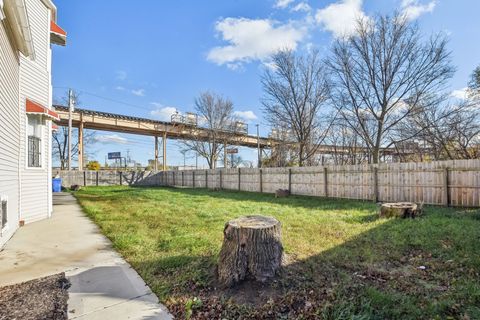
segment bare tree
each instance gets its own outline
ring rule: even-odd
[[[470,79],[470,81],[468,85],[469,89],[477,93],[480,92],[480,66],[477,66],[472,73]]]
[[[450,53],[447,49],[447,39],[441,35],[436,35],[424,42],[420,36],[418,26],[399,14],[391,16],[378,16],[373,19],[361,19],[357,21],[356,33],[350,37],[337,40],[333,46],[331,58],[327,60],[332,79],[332,100],[339,114],[364,141],[371,153],[373,162],[378,164],[381,147],[388,147],[400,142],[396,131],[401,123],[425,108],[432,108],[439,102],[432,99],[433,94],[443,90],[447,80],[454,74],[454,69],[451,65]],[[407,140],[417,135],[419,132],[410,132],[410,136],[402,136]]]
[[[269,142],[272,147],[267,155],[263,157],[262,162],[262,166],[267,167],[290,167],[298,165],[298,149],[296,146],[296,140],[292,133],[291,129],[288,129],[288,125],[277,123],[272,129],[269,135]]]
[[[422,109],[422,111],[409,119],[409,121],[404,123],[402,130],[407,136],[410,131],[420,132],[416,137],[409,145],[417,144],[419,152],[422,156],[422,160],[430,159],[437,160],[471,159],[476,158],[480,155],[480,112],[477,106],[469,100],[454,103],[446,103],[436,108]],[[413,146],[411,150],[416,149]]]
[[[241,155],[235,154],[227,154],[227,160],[226,158],[227,167],[232,168],[237,168],[242,167],[249,168],[253,168],[253,164],[252,161],[243,159]],[[225,160],[224,158],[225,154],[220,154],[219,159],[221,160]]]
[[[60,164],[60,169],[65,170],[68,165],[68,127],[62,127],[52,134],[52,152],[53,156],[57,158]],[[72,131],[72,161],[78,160],[78,131],[74,129]],[[86,130],[83,137],[84,145],[84,150],[90,150],[86,147],[90,144],[94,142],[95,138],[95,132],[93,131]],[[68,92],[57,101],[61,104],[68,105]],[[77,106],[81,103],[79,98],[79,94],[73,91],[73,97],[75,102]],[[90,153],[84,151],[85,155]]]
[[[233,105],[232,101],[217,94],[210,92],[203,92],[195,101],[195,110],[199,117],[200,126],[202,127],[204,134],[200,134],[200,130],[194,129],[193,136],[196,137],[192,140],[187,140],[181,141],[185,149],[194,151],[207,160],[210,169],[216,168],[217,161],[225,146],[226,142],[235,137],[235,120],[233,114]]]
[[[368,153],[365,145],[363,141],[356,132],[347,124],[345,120],[341,118],[333,119],[332,127],[325,140],[325,144],[331,149],[331,161],[336,165],[358,164],[365,163],[368,159]],[[326,160],[323,164],[330,161]]]
[[[262,100],[263,110],[267,119],[272,126],[281,130],[290,132],[298,148],[298,165],[301,166],[313,164],[319,146],[322,142],[328,129],[328,124],[323,123],[321,115],[325,108],[325,103],[328,97],[328,83],[325,77],[323,64],[319,57],[318,51],[313,51],[305,56],[296,56],[292,50],[282,50],[272,56],[272,68],[266,69],[262,78],[264,96]]]

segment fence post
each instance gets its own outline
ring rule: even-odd
[[[86,171],[83,171],[83,178],[84,186],[87,186],[86,173]]]
[[[100,185],[99,184],[99,171],[96,171],[96,186]]]
[[[373,194],[374,192],[373,198],[373,202],[378,202],[378,169],[377,167],[373,167]]]
[[[220,175],[219,179],[221,180],[219,182],[220,186],[219,186],[221,190],[222,188],[223,190],[223,170],[220,169],[219,173]]]
[[[260,193],[263,193],[263,173],[261,167],[259,170],[259,179],[260,189]]]
[[[238,190],[241,190],[241,170],[242,169],[238,168]]]
[[[184,172],[182,169],[182,186],[184,186]]]
[[[205,188],[208,189],[208,170],[205,170]]]
[[[449,205],[450,207],[450,203],[449,184],[449,168],[447,167],[445,167],[443,171],[443,194],[444,192],[443,199],[444,205],[448,207]]]
[[[173,186],[176,186],[176,171],[173,171]]]
[[[120,185],[123,185],[122,173],[123,172],[119,171],[119,175]]]
[[[291,186],[292,184],[292,170],[290,167],[288,170],[288,189],[291,194],[292,194]]]
[[[195,188],[195,171],[192,171],[192,179],[193,183],[192,181],[192,187]]]
[[[324,167],[323,170],[324,186],[324,191],[325,197],[328,197],[328,171],[327,167]]]

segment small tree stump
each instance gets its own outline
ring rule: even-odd
[[[397,203],[386,203],[382,204],[380,209],[379,216],[387,218],[393,217],[408,218],[413,218],[420,214],[422,208],[418,208],[417,204],[409,202],[401,202]]]
[[[275,198],[288,197],[290,194],[290,190],[286,189],[279,189],[275,191]]]
[[[80,185],[76,184],[72,185],[71,185],[70,189],[73,191],[79,191],[81,189]]]
[[[252,215],[232,220],[226,223],[224,230],[224,239],[221,251],[219,257],[218,270],[218,277],[220,284],[226,287],[232,286],[240,281],[248,279],[263,282],[270,278],[274,277],[281,264],[283,253],[283,247],[281,243],[281,224],[276,218],[256,215]]]

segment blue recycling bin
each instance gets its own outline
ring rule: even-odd
[[[60,178],[53,178],[52,181],[52,186],[53,192],[60,192],[62,191],[61,186],[62,188],[62,179]]]

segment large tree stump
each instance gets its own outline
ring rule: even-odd
[[[227,288],[243,280],[253,280],[263,282],[270,278],[274,277],[281,264],[283,252],[283,247],[281,243],[281,223],[276,219],[272,217],[253,215],[232,220],[226,223],[224,230],[224,239],[221,251],[219,256],[218,271],[219,283]]]
[[[421,213],[421,205],[419,208],[416,203],[406,202],[400,202],[396,203],[386,203],[382,204],[380,209],[379,216],[387,218],[393,217],[408,218],[414,218]]]

